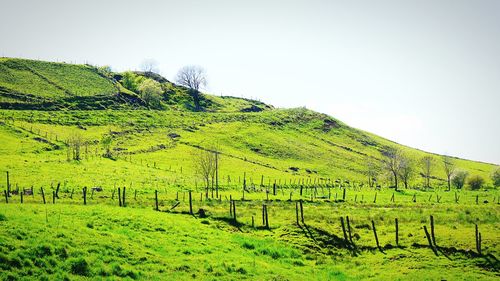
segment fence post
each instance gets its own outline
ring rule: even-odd
[[[7,188],[7,189],[6,193],[8,198],[10,195],[10,182],[9,171],[6,171]]]
[[[4,194],[6,203],[8,204],[8,191],[6,190],[4,190]]]
[[[341,225],[343,233],[344,239],[346,245],[349,245],[349,242],[345,226],[344,222],[344,218],[342,217],[340,217]]]
[[[346,215],[347,228],[349,236],[349,240],[352,245],[354,246],[354,243],[353,243],[351,230],[349,217],[347,216]]]
[[[296,210],[295,208],[296,214],[296,221],[297,225],[301,225],[299,223],[299,212],[298,208],[299,209],[298,205],[299,205],[297,201],[296,203]]]
[[[118,195],[119,203],[119,207],[123,206],[122,205],[121,189],[119,186],[118,191]]]
[[[155,190],[155,210],[158,211],[159,211],[158,202],[158,192],[159,191]]]
[[[269,229],[268,213],[267,205],[264,205],[265,209],[265,224],[267,229]]]
[[[56,199],[55,201],[56,197],[56,192],[54,191],[52,192],[53,198],[53,204],[55,204],[55,203]]]
[[[395,218],[395,235],[396,247],[399,247],[399,233],[398,220],[399,219]]]
[[[372,226],[376,242],[377,247],[381,252],[382,250],[380,246],[376,230],[375,224],[373,220],[370,222],[372,222]]]
[[[20,195],[21,205],[23,202],[24,189],[24,187],[22,192],[20,192]]]
[[[303,207],[303,203],[301,198],[300,201],[300,205],[301,221],[303,225],[305,225],[304,216]]]
[[[126,195],[126,187],[123,187],[122,200],[122,206],[125,207],[126,205],[125,201]]]
[[[235,225],[237,222],[236,209],[236,205],[234,200],[233,203],[233,218]]]
[[[84,205],[86,205],[86,201],[87,187],[84,187],[83,189],[83,193]]]
[[[191,215],[193,215],[192,202],[192,194],[190,190],[189,193],[189,209],[190,207],[189,211]]]
[[[437,247],[437,245],[435,239],[434,221],[434,219],[432,215],[430,216],[431,230],[431,235],[432,241],[434,246]]]
[[[426,226],[423,226],[428,242],[431,249],[432,249],[436,256],[438,256],[437,250],[435,249],[428,231]]]
[[[58,182],[57,187],[55,193],[56,198],[59,199],[58,193],[60,188],[60,182]]]
[[[43,200],[43,203],[46,204],[45,196],[44,191],[42,186],[41,188],[41,192]]]

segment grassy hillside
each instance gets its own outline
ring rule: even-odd
[[[19,111],[7,110],[1,111],[0,119],[4,120],[0,132],[5,144],[2,149],[2,171],[10,170],[15,177],[15,182],[23,185],[46,184],[59,181],[80,186],[88,184],[113,186],[118,182],[129,183],[133,182],[145,185],[183,183],[188,189],[201,180],[195,175],[193,154],[201,148],[209,148],[217,143],[222,153],[220,171],[225,182],[229,176],[232,184],[245,173],[252,184],[259,184],[263,175],[266,184],[270,181],[312,181],[321,179],[348,180],[359,183],[367,183],[367,162],[382,158],[382,151],[392,146],[400,147],[413,157],[415,161],[426,155],[432,156],[435,161],[431,186],[442,189],[446,184],[441,157],[414,149],[401,146],[376,136],[352,128],[330,117],[303,109],[269,111],[258,113],[197,113],[165,111],[69,111],[61,112],[39,111]],[[472,175],[479,175],[487,179],[487,186],[491,187],[490,174],[496,167],[490,164],[456,159],[457,168],[467,170]],[[80,135],[86,144],[82,152],[83,161],[66,161],[66,141],[75,134]],[[100,142],[107,135],[112,137],[113,159],[103,158],[103,148]],[[423,178],[416,172],[411,181],[411,187],[423,187]],[[390,179],[380,172],[380,184],[387,186],[391,185]],[[92,169],[98,162],[99,170]]]
[[[122,85],[123,73],[103,73],[91,66],[48,63],[16,59],[2,59],[0,77],[0,190],[4,196],[0,202],[0,280],[85,280],[89,279],[186,280],[194,279],[211,280],[497,280],[500,275],[500,236],[500,193],[489,178],[496,165],[454,158],[458,168],[487,180],[481,190],[455,189],[448,191],[441,156],[404,146],[351,127],[332,117],[303,108],[280,109],[252,100],[204,95],[202,99],[203,112],[193,112],[193,101],[186,89],[150,73],[133,73],[133,78],[156,80],[162,89],[161,110],[148,110],[139,93]],[[380,163],[389,147],[401,149],[416,166],[408,188],[395,192],[388,172],[379,169],[377,187],[367,185],[369,163]],[[196,154],[216,147],[220,152],[219,189],[206,195],[202,177],[196,171]],[[434,161],[430,188],[425,188],[418,164],[423,156],[430,156]],[[423,226],[435,235],[434,247],[429,246]],[[78,140],[81,160],[73,160],[71,156]],[[475,239],[476,225],[481,237],[480,250]],[[7,194],[7,171],[11,194]],[[297,211],[303,204],[303,217]],[[399,222],[396,237],[395,219]]]
[[[147,106],[136,89],[128,89],[121,84],[122,74],[109,72],[109,70],[88,65],[78,65],[12,58],[0,58],[0,108],[15,109],[57,110],[61,109],[86,110],[117,109],[145,109]],[[193,100],[188,94],[186,89],[177,85],[154,73],[148,73],[136,72],[135,75],[160,82],[163,90],[161,108],[171,110],[191,111],[193,107]],[[208,95],[202,95],[202,105],[204,111],[232,112],[237,111],[258,111],[270,109],[269,106],[257,101],[231,97],[219,97]]]

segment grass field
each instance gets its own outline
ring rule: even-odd
[[[161,82],[167,93],[162,101],[163,110],[149,110],[132,100],[123,101],[120,93],[139,97],[116,81],[102,75],[92,66],[62,64],[0,58],[0,192],[0,280],[84,280],[89,279],[212,280],[497,280],[500,276],[500,235],[500,191],[494,187],[490,175],[497,167],[492,164],[454,158],[456,168],[486,179],[479,190],[448,188],[441,156],[404,146],[351,127],[329,116],[304,109],[277,109],[252,100],[204,95],[204,112],[194,112],[186,90],[169,82]],[[380,161],[388,148],[399,148],[417,165],[408,187],[395,192],[391,177],[383,170],[378,171],[376,185],[371,187],[367,184],[369,163]],[[215,148],[220,152],[218,188],[206,190],[196,167],[196,154]],[[426,189],[417,164],[424,155],[433,158],[431,187]],[[81,141],[79,161],[71,158],[75,138]],[[51,100],[54,110],[37,110],[41,100]],[[429,246],[424,227],[435,237],[435,246]],[[118,194],[126,190],[126,206],[121,208]],[[476,224],[481,235],[480,250],[476,239]],[[301,202],[303,207],[303,221],[298,210]],[[12,196],[5,197],[9,184]],[[396,243],[396,218],[399,223]],[[155,191],[158,197],[158,211],[156,207]],[[431,215],[436,225],[431,226]]]

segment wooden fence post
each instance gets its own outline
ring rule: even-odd
[[[121,189],[119,186],[118,191],[118,195],[119,203],[119,207],[123,206],[122,205]]]
[[[60,181],[57,185],[57,187],[55,193],[56,198],[59,199],[58,193],[60,188]]]
[[[303,207],[303,203],[301,198],[299,202],[300,206],[301,220],[301,221],[303,225],[305,225],[304,214]]]
[[[41,192],[43,200],[43,203],[46,204],[45,196],[44,191],[42,186],[41,188]]]
[[[341,225],[343,233],[345,243],[348,247],[349,243],[349,242],[345,226],[344,222],[344,218],[342,217],[340,217]]]
[[[10,182],[9,171],[6,171],[7,188],[7,189],[6,193],[8,198],[9,195],[10,197],[10,191],[11,193],[10,186]]]
[[[267,205],[264,205],[265,209],[265,225],[268,230],[269,228],[268,213]]]
[[[347,216],[346,215],[347,229],[349,235],[349,239],[350,243],[354,246],[354,243],[353,243],[351,230],[349,217]]]
[[[437,245],[435,239],[434,221],[434,219],[432,215],[430,216],[431,230],[431,235],[432,241],[434,246],[437,247]]]
[[[53,198],[53,204],[55,204],[55,203],[56,199],[55,201],[56,197],[56,192],[54,191],[52,192]]]
[[[432,249],[436,256],[438,256],[437,250],[435,248],[431,240],[431,238],[428,231],[426,226],[423,226],[428,242],[431,249]]]
[[[87,192],[87,187],[84,187],[83,189],[83,193],[84,205],[86,205],[86,204],[87,194],[86,196]]]
[[[192,202],[192,194],[190,190],[189,193],[189,209],[190,215],[193,215]]]
[[[158,202],[158,192],[159,191],[155,190],[155,210],[158,211],[159,211]]]
[[[23,204],[23,200],[24,190],[24,188],[22,192],[20,192],[20,200],[21,204]]]
[[[6,190],[4,190],[4,194],[6,203],[8,204],[8,191]]]
[[[395,237],[396,247],[399,247],[399,231],[398,220],[399,219],[395,218]]]
[[[373,204],[374,203],[375,205],[377,197],[377,192],[375,192]]]
[[[370,222],[372,222],[372,226],[376,242],[377,247],[381,252],[382,250],[380,246],[376,230],[375,224],[373,220]]]
[[[124,185],[123,189],[122,198],[122,207],[126,207],[125,199],[126,197],[126,188]]]
[[[234,200],[233,203],[233,218],[235,225],[237,222],[236,209],[236,205]]]
[[[483,254],[482,253],[481,248],[481,234],[478,230],[478,226],[479,225],[475,224],[475,235],[476,245],[476,249],[479,255]]]
[[[346,189],[344,186],[343,193],[343,199],[341,200],[345,201],[346,195]]]
[[[295,208],[296,214],[296,221],[297,225],[301,225],[299,223],[299,204],[300,203],[296,202],[296,210]]]

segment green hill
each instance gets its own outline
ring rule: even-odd
[[[75,110],[128,109],[146,109],[147,106],[138,93],[126,88],[120,83],[123,76],[118,73],[113,73],[103,67],[101,68],[89,65],[78,65],[11,58],[0,58],[0,108],[15,109],[56,110],[60,109]],[[136,72],[134,75],[147,79],[152,79],[160,82],[163,90],[161,105],[162,109],[185,110],[192,110],[193,99],[187,94],[187,89],[179,86],[154,73]],[[208,95],[202,95],[203,110],[208,111],[228,112],[235,111],[259,111],[271,108],[266,105],[257,101],[231,97],[219,97]]]
[[[93,279],[202,280],[420,280],[497,279],[500,271],[498,238],[500,191],[493,186],[490,176],[496,165],[453,157],[456,168],[486,179],[485,186],[473,191],[468,185],[448,191],[442,156],[401,145],[367,132],[353,128],[335,118],[303,108],[278,109],[257,101],[204,94],[201,101],[202,111],[194,111],[193,101],[186,89],[152,73],[112,73],[96,67],[5,58],[0,60],[0,173],[5,180],[0,181],[3,197],[0,201],[0,279],[81,280]],[[408,187],[395,191],[390,173],[380,167],[390,149],[398,149],[410,160],[413,170]],[[138,80],[151,79],[159,83],[162,91],[159,109],[151,109],[134,88],[123,82],[126,75]],[[200,171],[200,157],[213,156],[213,150],[219,151],[217,181],[211,180],[209,194]],[[420,162],[425,156],[432,159],[430,187],[425,187]],[[435,246],[429,246],[423,226],[429,227],[429,217]],[[367,179],[375,177],[377,182],[371,187]]]

